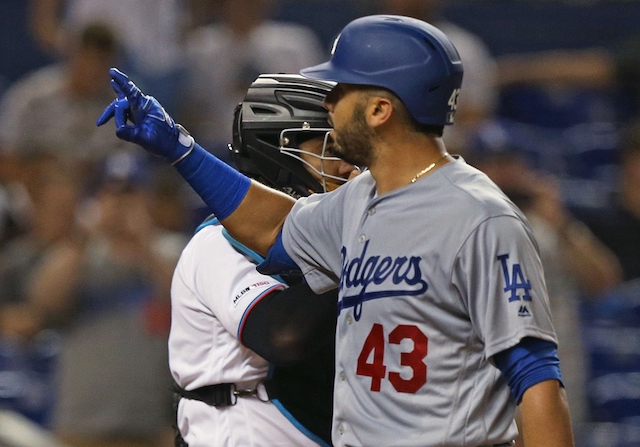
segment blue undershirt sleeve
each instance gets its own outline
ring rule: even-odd
[[[293,260],[286,251],[283,245],[282,238],[282,231],[280,231],[274,244],[270,249],[265,259],[257,267],[258,272],[268,275],[279,274],[300,275],[301,271],[297,264]]]
[[[251,182],[250,178],[241,173],[217,158],[196,143],[191,154],[178,162],[175,167],[218,219],[222,220],[230,216],[238,207],[248,192]]]
[[[526,390],[536,384],[548,380],[558,380],[563,387],[556,344],[551,342],[532,337],[528,337],[523,339],[516,345],[493,356],[494,363],[506,378],[508,382],[512,396],[519,405]]]

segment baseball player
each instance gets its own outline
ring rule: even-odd
[[[294,201],[230,170],[200,147],[185,131],[167,119],[159,126],[151,116],[160,106],[149,106],[132,82],[120,73],[111,72],[120,97],[105,110],[101,122],[115,115],[117,135],[169,160],[237,238],[267,257],[259,267],[262,272],[300,269],[311,288],[319,294],[338,287],[338,317],[336,333],[336,364],[332,442],[338,446],[468,447],[510,445],[518,433],[513,414],[518,405],[522,416],[524,442],[529,447],[572,447],[573,437],[557,354],[557,345],[537,246],[524,215],[483,173],[447,153],[441,138],[444,126],[453,123],[463,71],[457,50],[443,32],[420,20],[398,16],[375,15],[356,19],[347,25],[335,41],[329,62],[301,71],[305,77],[338,82],[325,99],[338,152],[345,160],[368,167],[367,171],[336,191]],[[132,114],[133,124],[127,123],[127,113]]]
[[[194,447],[225,446],[330,446],[336,293],[332,291],[318,297],[304,283],[287,288],[285,279],[259,274],[254,267],[261,258],[234,240],[215,219],[208,219],[201,226],[185,249],[177,265],[172,284],[172,318],[169,346],[170,370],[178,386],[177,428],[181,432],[176,444]],[[263,75],[253,83],[235,114],[234,139],[231,149],[240,171],[298,197],[331,189],[343,182],[355,167],[328,155],[327,112],[322,107],[322,101],[333,84],[309,80],[297,75]],[[270,302],[280,306],[287,302],[287,318],[271,318]],[[266,359],[273,360],[285,366],[274,368]]]

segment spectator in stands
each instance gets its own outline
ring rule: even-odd
[[[2,51],[0,55],[0,97],[3,93],[4,89],[27,73],[53,62],[53,58],[42,50],[31,34],[28,17],[32,2],[21,0],[5,0],[0,3],[0,17],[2,17],[2,25],[0,29],[0,42],[2,42]]]
[[[140,85],[151,91],[171,110],[175,107],[179,99],[178,88],[183,65],[182,60],[184,37],[189,25],[189,16],[188,3],[181,0],[119,0],[115,2],[100,0],[32,0],[31,17],[31,26],[33,34],[42,47],[55,55],[59,55],[66,46],[70,35],[75,35],[91,23],[101,23],[112,29],[122,46],[124,59],[118,66],[135,75]]]
[[[0,149],[0,247],[12,239],[25,233],[27,229],[28,223],[30,216],[30,201],[25,188],[21,181],[20,168],[18,161],[15,155],[3,154]]]
[[[585,221],[597,237],[601,239],[617,256],[621,263],[624,275],[624,280],[628,281],[640,278],[640,117],[634,123],[630,124],[623,134],[619,168],[619,174],[617,188],[607,208],[594,212],[582,211],[578,216]]]
[[[199,225],[210,213],[200,197],[193,191],[173,167],[163,162],[158,164],[156,159],[150,159],[152,176],[151,183],[152,193],[150,199],[150,213],[155,224],[164,231],[180,233],[190,237]]]
[[[112,99],[113,94],[109,86],[108,71],[117,61],[117,43],[110,29],[98,24],[88,25],[67,48],[67,57],[59,63],[39,69],[9,87],[0,105],[0,149],[4,163],[8,163],[33,147],[45,148],[49,153],[77,172],[83,173],[85,181],[93,175],[93,169],[107,155],[123,147],[123,143],[105,129],[95,127],[95,117],[100,115],[104,102]]]
[[[242,98],[251,82],[261,73],[296,73],[302,68],[321,62],[324,55],[323,49],[312,29],[293,23],[277,22],[269,19],[273,6],[273,0],[207,0],[217,4],[218,18],[212,23],[193,30],[188,37],[187,90],[177,118],[206,147],[224,160],[228,160],[227,145],[232,139],[232,123],[233,111]]]
[[[508,54],[497,59],[498,73],[498,84],[501,89],[519,85],[526,85],[542,87],[552,87],[556,90],[565,89],[607,90],[616,101],[618,95],[624,95],[623,102],[616,102],[617,107],[616,119],[626,123],[640,112],[640,36],[624,39],[607,47],[593,47],[581,49],[558,49],[519,54]]]
[[[73,174],[54,159],[41,153],[31,153],[22,160],[22,181],[28,194],[31,213],[26,232],[5,243],[0,250],[0,360],[0,407],[18,412],[44,426],[49,424],[55,393],[53,382],[56,352],[54,340],[49,330],[54,323],[52,317],[56,312],[34,296],[32,288],[40,266],[54,253],[60,244],[72,243],[76,234],[75,215],[80,196],[78,184]]]
[[[607,47],[591,47],[579,49],[564,48],[503,55],[497,58],[498,82],[501,93],[500,122],[503,132],[518,146],[528,145],[528,150],[536,154],[538,167],[559,177],[565,202],[570,208],[599,209],[606,205],[607,197],[614,187],[619,134],[621,128],[640,106],[640,60],[639,51],[640,39],[634,39]]]
[[[93,204],[85,205],[80,221],[85,232],[79,232],[79,241],[59,245],[34,274],[31,286],[34,299],[44,302],[67,320],[60,330],[62,345],[58,368],[58,399],[53,416],[53,430],[72,447],[156,447],[168,445],[172,437],[172,395],[167,353],[170,306],[169,290],[173,270],[187,239],[184,234],[162,230],[153,221],[150,210],[149,174],[145,163],[130,152],[123,152],[109,158]]]
[[[13,336],[29,339],[43,328],[45,313],[41,303],[37,303],[30,299],[30,290],[33,272],[56,244],[73,240],[75,233],[75,214],[80,198],[78,185],[73,175],[63,166],[50,156],[40,153],[33,153],[23,159],[23,181],[30,199],[31,216],[26,234],[16,238],[4,246],[0,254],[0,301],[4,306],[0,315],[0,335]]]

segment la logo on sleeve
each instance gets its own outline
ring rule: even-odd
[[[518,315],[521,317],[530,317],[531,314],[525,302],[532,301],[532,299],[530,294],[531,284],[525,277],[520,264],[516,263],[508,264],[509,254],[498,255],[497,258],[501,263],[503,273],[505,281],[505,286],[503,290],[505,293],[509,293],[508,302],[519,301],[524,302],[519,306]]]

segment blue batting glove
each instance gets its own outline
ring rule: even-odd
[[[146,95],[130,80],[128,76],[115,68],[110,69],[111,85],[118,97],[103,111],[96,123],[99,127],[114,117],[117,137],[123,140],[136,143],[152,154],[162,157],[173,164],[175,164],[185,158],[193,149],[195,141],[181,125],[175,123],[159,102],[151,96]]]

